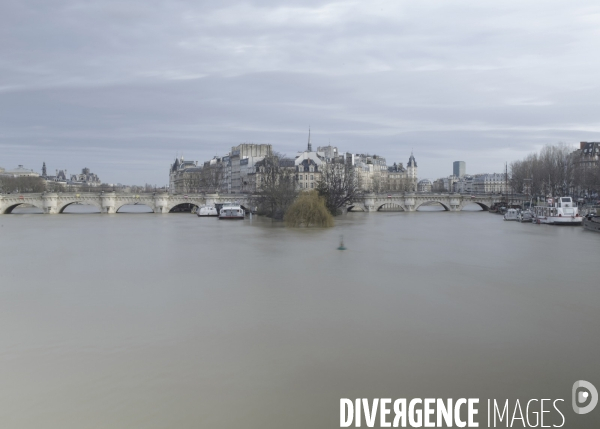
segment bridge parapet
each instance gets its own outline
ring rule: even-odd
[[[102,193],[53,193],[31,194],[0,194],[0,214],[9,213],[16,207],[25,203],[42,209],[44,213],[51,214],[61,213],[68,205],[76,203],[89,204],[96,206],[101,212],[110,214],[115,213],[124,205],[131,204],[143,204],[148,206],[156,213],[169,213],[175,206],[183,204],[192,204],[197,206],[221,204],[228,202],[237,202],[248,207],[251,196],[240,194],[217,194],[177,195],[165,193],[139,194],[123,194],[115,192],[104,192]],[[423,204],[440,203],[447,211],[461,211],[467,204],[474,203],[480,205],[485,211],[494,203],[503,201],[503,196],[499,194],[485,194],[429,193],[390,193],[378,194],[370,193],[362,196],[350,206],[367,212],[380,210],[384,205],[392,205],[409,212],[415,211]],[[514,203],[523,197],[517,196],[511,198]]]
[[[200,195],[178,195],[165,193],[139,194],[124,194],[115,192],[83,193],[70,192],[66,193],[49,193],[0,194],[0,214],[11,213],[14,208],[26,204],[42,209],[45,214],[55,214],[62,213],[70,204],[88,204],[98,207],[101,213],[112,214],[116,213],[122,206],[132,204],[142,204],[151,208],[155,214],[168,213],[175,207],[182,204],[189,204],[200,206],[207,204],[212,205],[232,201],[236,201],[242,204],[247,204],[250,198],[246,195],[227,194],[227,195],[214,194]]]
[[[405,192],[407,193],[366,194],[349,206],[350,209],[357,209],[367,211],[377,211],[385,206],[398,206],[402,211],[412,212],[418,210],[419,207],[425,204],[439,203],[448,211],[459,212],[467,205],[473,203],[480,205],[486,211],[493,203],[502,201],[502,195],[498,194],[480,194],[476,195],[453,193],[425,193]]]

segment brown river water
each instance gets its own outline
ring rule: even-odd
[[[600,389],[600,235],[577,228],[503,222],[501,217],[484,212],[352,213],[337,218],[334,229],[290,229],[261,217],[242,221],[221,221],[184,214],[155,215],[142,213],[41,215],[22,212],[0,217],[0,427],[9,429],[164,428],[340,428],[340,398],[481,398],[479,425],[486,428],[486,399],[561,398],[566,429],[599,427],[600,407],[586,415],[576,415],[571,408],[571,387],[576,380],[587,380]],[[337,250],[342,233],[347,250]],[[551,425],[556,413],[547,414]]]

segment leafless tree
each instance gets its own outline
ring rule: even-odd
[[[566,195],[572,192],[578,181],[578,175],[577,168],[569,147],[561,143],[557,145],[550,145],[543,147],[539,154],[531,154],[522,160],[510,163],[510,184],[514,192],[521,192],[544,196],[549,195]]]
[[[194,169],[194,171],[183,172],[183,189],[185,193],[197,193],[201,192],[202,184],[202,170],[198,171],[199,170]]]
[[[38,193],[46,190],[45,180],[39,177],[22,177],[0,176],[0,190],[4,193],[13,193],[17,192],[24,193]]]
[[[223,171],[222,166],[218,166],[214,165],[209,166],[205,166],[200,173],[199,180],[200,178],[200,187],[204,192],[211,193],[219,192],[221,190],[221,186],[223,178]]]
[[[258,182],[256,192],[253,197],[253,202],[258,208],[258,212],[274,219],[283,219],[284,214],[297,197],[299,193],[295,171],[292,161],[277,153],[273,153],[258,163],[257,180]]]
[[[320,196],[325,199],[325,203],[329,211],[334,215],[339,214],[341,208],[355,201],[359,197],[361,193],[356,173],[354,167],[348,163],[340,162],[335,162],[321,166],[321,179],[318,183],[316,188]]]

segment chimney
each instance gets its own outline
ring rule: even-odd
[[[586,142],[580,142],[580,148],[581,150],[584,149],[585,145],[588,143]]]

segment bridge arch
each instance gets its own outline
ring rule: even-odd
[[[63,202],[59,202],[58,213],[64,213],[65,209],[71,205],[75,204],[90,205],[95,207],[101,212],[102,212],[102,208],[100,204],[97,202],[90,200],[81,199],[77,199],[77,200],[70,201],[65,203]]]
[[[420,207],[424,205],[430,205],[439,204],[443,207],[445,211],[450,211],[450,207],[447,205],[438,200],[426,200],[428,201],[424,201],[417,203],[414,210],[417,211],[419,208]]]
[[[347,207],[347,212],[366,212],[367,210],[360,204],[353,204]]]
[[[150,212],[154,213],[155,211],[154,207],[147,203],[141,202],[125,202],[115,207],[115,213],[119,213],[120,209],[126,206],[144,206],[149,208]]]
[[[403,212],[407,210],[401,205],[397,203],[391,202],[384,202],[386,203],[379,204],[379,205],[376,211],[381,211],[386,212],[384,211]]]
[[[462,210],[467,206],[473,204],[475,204],[479,206],[484,211],[489,211],[489,206],[481,202],[477,201],[464,201],[464,202],[461,206],[461,210]]]
[[[169,213],[184,212],[191,212],[195,207],[196,211],[199,207],[199,204],[195,202],[189,201],[179,201],[181,202],[176,202],[167,206],[168,210]]]
[[[18,203],[13,203],[11,204],[3,210],[0,214],[11,214],[15,208],[16,208],[22,205],[30,205],[42,210],[42,213],[44,209],[43,206],[38,205],[31,202],[16,202]]]

